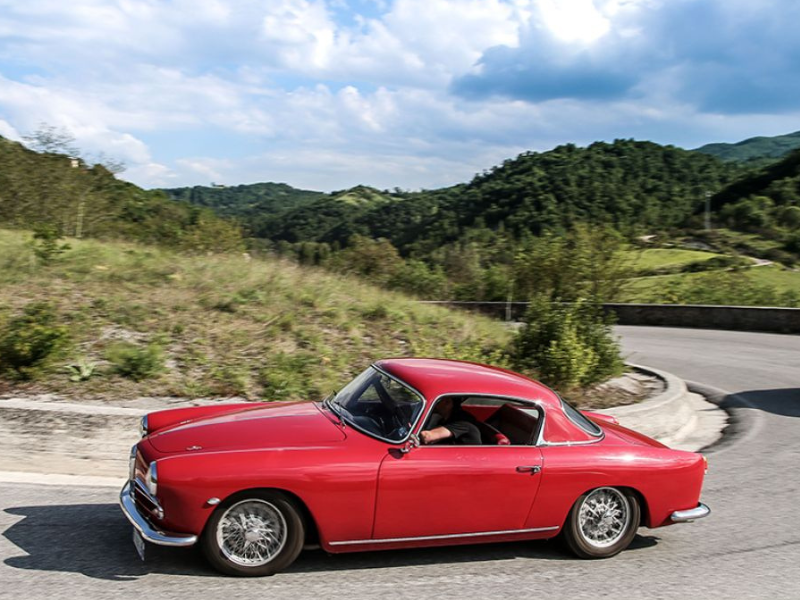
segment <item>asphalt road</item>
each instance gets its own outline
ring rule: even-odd
[[[653,328],[620,327],[628,360],[673,372],[679,376],[739,394],[725,403],[741,406],[733,409],[739,432],[735,440],[711,449],[704,500],[714,511],[705,521],[655,530],[641,529],[631,548],[610,561],[580,561],[561,551],[555,544],[544,542],[330,556],[319,551],[303,553],[289,572],[265,579],[248,580],[224,578],[209,569],[195,550],[156,549],[144,564],[137,559],[130,538],[130,530],[116,505],[116,490],[0,483],[0,598],[23,600],[50,598],[193,598],[203,597],[250,598],[471,598],[676,598],[800,598],[800,519],[798,515],[800,468],[800,336],[793,336]]]

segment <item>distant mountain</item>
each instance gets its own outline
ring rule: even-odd
[[[393,196],[366,186],[357,186],[348,190],[339,191],[324,195],[311,202],[279,214],[263,215],[252,224],[251,230],[255,236],[293,243],[308,241],[337,242],[345,243],[350,236],[357,233],[369,236],[380,237],[367,226],[360,226],[357,222],[366,215],[385,208],[397,200]]]
[[[748,163],[754,166],[762,166],[778,160],[793,150],[800,148],[800,131],[794,133],[771,137],[753,137],[737,143],[716,143],[708,144],[694,150],[696,151],[713,156],[727,162],[739,162]]]
[[[313,242],[344,245],[353,234],[387,239],[405,255],[426,256],[446,244],[503,232],[517,238],[549,231],[563,231],[578,222],[607,223],[624,231],[662,229],[680,225],[702,204],[706,191],[716,192],[745,172],[743,168],[702,154],[648,142],[618,140],[612,143],[599,142],[583,148],[568,144],[543,153],[527,152],[475,177],[471,182],[437,190],[408,193],[387,193],[362,187],[321,198],[310,204],[266,218],[253,232],[257,236],[290,243]]]
[[[267,182],[245,185],[208,187],[200,186],[166,189],[162,190],[173,199],[212,209],[221,216],[241,218],[246,221],[255,217],[262,217],[266,215],[272,215],[308,204],[327,195],[321,192],[298,189],[283,183],[271,183]]]
[[[786,206],[797,207],[800,203],[800,149],[796,149],[781,160],[770,165],[760,170],[751,172],[720,190],[712,199],[712,205],[716,210],[727,204],[732,203],[755,196],[768,198],[777,206]]]

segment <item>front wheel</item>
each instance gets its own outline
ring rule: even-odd
[[[262,576],[271,575],[286,568],[295,560],[302,548],[304,537],[304,523],[298,512],[286,496],[277,492],[264,491],[239,494],[228,500],[215,511],[205,528],[201,542],[202,549],[209,562],[218,570],[226,574],[240,576]]]
[[[564,537],[570,549],[580,558],[606,558],[616,555],[627,547],[635,536],[640,520],[640,508],[636,496],[631,492],[611,487],[602,487],[588,492],[580,497],[570,511],[564,530]]]

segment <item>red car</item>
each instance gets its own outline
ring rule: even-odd
[[[131,450],[130,480],[119,495],[122,509],[134,527],[134,541],[143,557],[145,541],[170,547],[199,544],[213,567],[233,575],[270,575],[291,565],[305,545],[318,545],[330,553],[552,538],[560,534],[578,557],[599,558],[615,555],[627,547],[641,525],[652,528],[705,517],[710,511],[699,499],[707,464],[702,454],[674,450],[617,424],[612,418],[576,410],[543,385],[508,370],[466,362],[429,359],[380,360],[323,402],[253,403],[174,409],[149,414],[142,419],[143,437]]]

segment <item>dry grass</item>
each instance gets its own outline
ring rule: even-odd
[[[71,248],[54,266],[39,266],[30,247],[30,233],[0,230],[0,325],[30,302],[44,300],[53,304],[70,329],[72,341],[68,355],[44,369],[40,377],[23,389],[52,391],[71,396],[126,398],[145,395],[201,397],[239,395],[254,399],[318,397],[339,386],[376,359],[389,356],[431,355],[497,362],[510,333],[500,323],[478,316],[415,303],[408,297],[374,288],[360,281],[274,259],[250,260],[243,256],[187,256],[160,249],[126,243],[69,240]],[[138,382],[116,375],[106,359],[110,347],[122,343],[143,347],[153,343],[163,348],[167,368],[161,375]],[[87,381],[71,382],[64,366],[80,360],[98,365]]]

